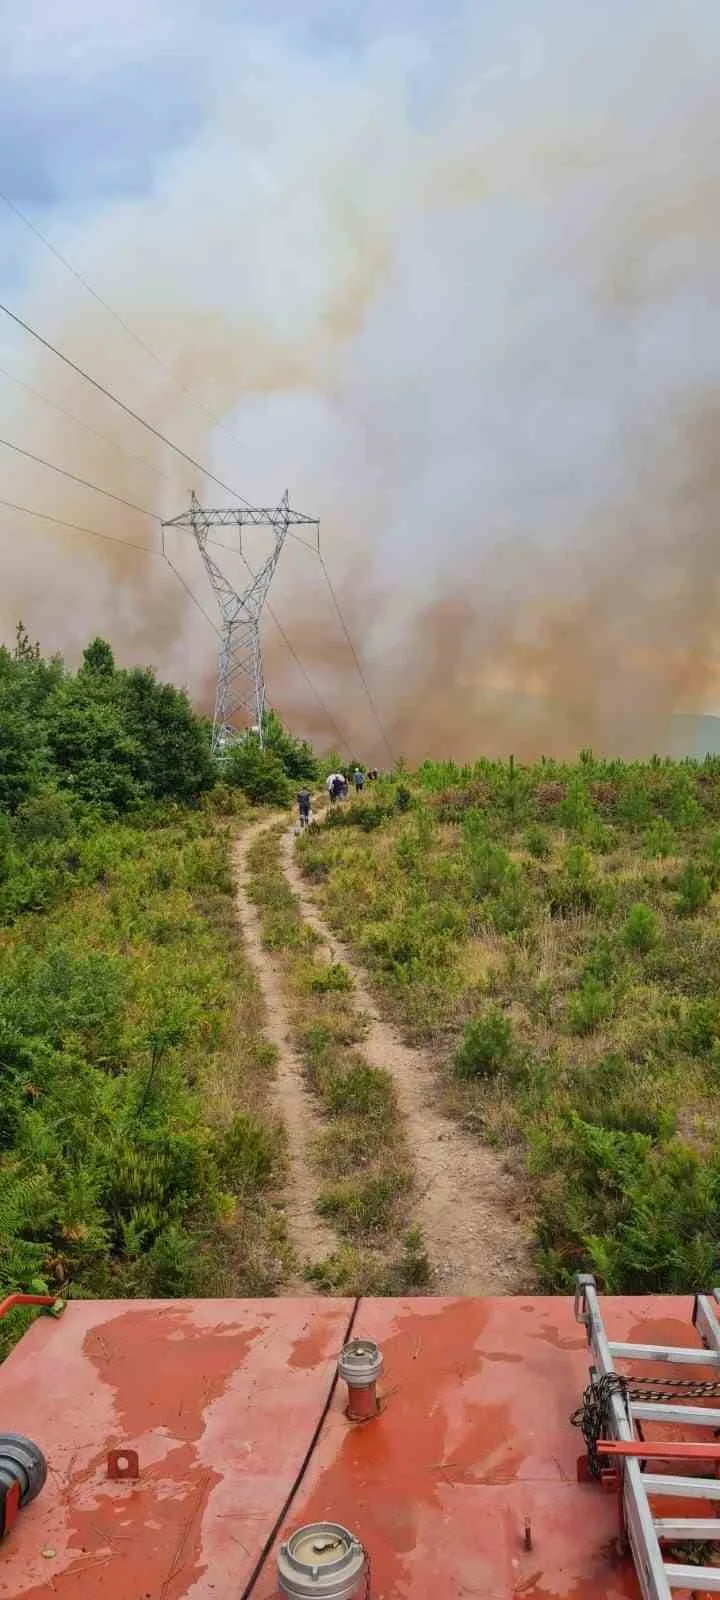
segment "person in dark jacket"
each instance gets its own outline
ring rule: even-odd
[[[297,801],[299,813],[299,820],[301,829],[307,827],[309,823],[311,806],[311,796],[309,790],[303,786],[297,795]]]

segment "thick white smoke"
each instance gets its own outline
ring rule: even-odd
[[[225,24],[201,62],[202,116],[190,135],[158,159],[143,197],[35,214],[62,251],[170,367],[171,375],[146,357],[50,255],[28,238],[25,283],[12,302],[64,350],[250,499],[275,500],[287,485],[297,506],[321,517],[326,551],[393,742],[412,756],[489,748],[566,749],[588,741],[641,749],[655,720],[673,709],[712,703],[716,692],[714,408],[720,358],[717,335],[718,183],[715,161],[719,21],[706,5],[664,3],[629,8],[545,7],[534,28],[509,16],[503,25],[456,18],[443,36],[410,25],[345,52],[310,47],[280,25]],[[124,656],[148,655],[202,694],[213,673],[214,638],[161,562],[2,513],[3,626],[21,612],[46,645],[75,651],[89,633],[106,631]],[[16,332],[2,327],[0,362],[151,463],[133,462],[0,380],[1,434],[163,515],[182,508],[191,485],[211,504],[224,497]],[[372,750],[373,725],[318,572],[304,551],[289,546],[273,599],[277,612],[356,746]],[[145,544],[158,543],[152,522],[1,452],[3,497]],[[313,698],[268,630],[270,688],[302,726],[319,729]],[[173,558],[206,604],[210,602],[194,552],[178,538]]]

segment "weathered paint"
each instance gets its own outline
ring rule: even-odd
[[[0,1596],[28,1600],[240,1600],[299,1471],[323,1411],[352,1313],[351,1301],[290,1301],[71,1304],[61,1322],[38,1321],[0,1370],[0,1428],[28,1433],[47,1451],[51,1471],[46,1491],[22,1515],[0,1555]],[[588,1352],[568,1299],[362,1301],[352,1333],[378,1340],[385,1360],[382,1414],[366,1424],[353,1425],[344,1414],[346,1386],[339,1384],[282,1531],[321,1517],[343,1522],[360,1537],[371,1554],[373,1600],[512,1600],[638,1600],[632,1563],[618,1555],[616,1498],[575,1480],[582,1440],[568,1422],[587,1380]],[[604,1300],[611,1337],[669,1343],[697,1342],[690,1326],[691,1300]],[[109,1448],[137,1448],[141,1473],[138,1482],[108,1482],[104,1471]],[[276,1595],[274,1547],[251,1590],[256,1600]],[[524,1548],[528,1519],[533,1548]]]
[[[0,1594],[18,1600],[160,1600],[213,1600],[241,1594],[301,1465],[327,1396],[352,1309],[352,1301],[143,1302],[71,1303],[60,1322],[39,1319],[0,1370],[0,1428],[26,1433],[46,1451],[51,1471],[43,1495],[22,1514],[0,1556]],[[107,1451],[123,1445],[138,1450],[141,1473],[138,1482],[109,1482],[106,1473]]]
[[[568,1424],[588,1379],[589,1353],[568,1299],[363,1301],[353,1328],[354,1336],[376,1338],[385,1356],[384,1409],[377,1421],[355,1428],[343,1415],[344,1394],[337,1392],[313,1458],[281,1533],[305,1522],[330,1516],[353,1530],[371,1552],[373,1600],[470,1600],[632,1600],[640,1596],[631,1561],[617,1553],[618,1514],[616,1497],[576,1482],[576,1461],[583,1448],[581,1435]],[[698,1343],[690,1324],[692,1300],[602,1300],[612,1337]],[[256,1591],[263,1600],[273,1593],[274,1551]],[[533,1548],[525,1550],[525,1520],[529,1519]]]

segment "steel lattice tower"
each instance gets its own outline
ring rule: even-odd
[[[233,720],[245,717],[263,743],[266,699],[260,633],[261,614],[289,528],[297,523],[319,531],[318,520],[289,509],[287,491],[277,508],[255,508],[248,506],[208,509],[201,507],[193,491],[189,510],[163,523],[163,550],[166,528],[186,528],[192,531],[218,604],[221,620],[221,642],[213,724],[212,747],[216,755],[239,734]],[[243,545],[243,530],[249,526],[270,526],[274,534],[273,547],[258,571],[253,571]],[[231,554],[240,553],[249,573],[248,585],[239,592],[208,548],[208,543]],[[238,546],[224,545],[208,537],[211,529],[228,527],[238,529]]]

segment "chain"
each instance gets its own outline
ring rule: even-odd
[[[671,1401],[678,1396],[694,1398],[720,1397],[720,1380],[676,1379],[671,1378],[660,1380],[647,1377],[633,1377],[628,1383],[627,1393],[630,1399],[641,1401]]]
[[[571,1416],[571,1424],[581,1429],[586,1446],[589,1472],[595,1477],[600,1477],[601,1465],[597,1447],[599,1439],[607,1436],[611,1418],[611,1403],[616,1394],[620,1396],[627,1408],[628,1387],[626,1379],[618,1374],[611,1373],[592,1379],[584,1392],[581,1404]]]
[[[371,1568],[371,1559],[370,1554],[366,1547],[363,1547],[366,1563],[365,1587],[364,1600],[371,1600],[371,1583],[372,1579]]]
[[[599,1440],[612,1434],[612,1401],[615,1396],[620,1396],[627,1411],[629,1401],[648,1402],[671,1402],[679,1396],[686,1398],[703,1398],[720,1396],[720,1380],[668,1379],[661,1382],[651,1378],[635,1377],[631,1380],[617,1373],[610,1373],[599,1377],[593,1377],[584,1392],[581,1404],[571,1416],[571,1423],[581,1429],[586,1446],[589,1471],[596,1477],[600,1476],[601,1464],[597,1447]],[[720,1408],[717,1421],[720,1427]]]

